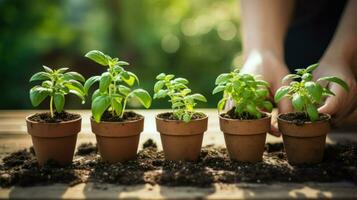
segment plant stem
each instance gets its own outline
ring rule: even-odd
[[[121,116],[120,114],[120,118],[123,118],[124,113],[126,105],[127,100],[127,96],[124,100],[122,111]]]
[[[51,118],[55,117],[54,116],[53,109],[52,103],[53,105],[53,96],[51,96],[50,101],[50,110]]]

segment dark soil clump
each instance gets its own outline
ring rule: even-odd
[[[245,112],[241,115],[237,115],[235,112],[235,107],[234,107],[225,113],[221,114],[221,117],[231,119],[248,120],[252,120],[257,119],[256,116],[254,116],[250,114],[247,112]],[[264,113],[262,113],[262,118],[266,117],[267,115]]]
[[[157,149],[157,145],[156,144],[152,139],[148,139],[143,145],[143,149],[147,148],[151,148],[149,147]]]
[[[162,113],[158,115],[158,118],[165,120],[180,120],[175,116],[174,116],[172,112],[168,112],[166,113]],[[194,113],[193,114],[191,120],[196,120],[201,119],[205,117],[206,117],[206,115],[202,113],[196,112]]]
[[[280,118],[284,120],[289,121],[295,124],[301,125],[307,122],[311,122],[311,121],[306,113],[302,112],[292,112],[294,113],[289,113],[280,115]],[[320,113],[319,114],[319,119],[316,121],[322,121],[328,119],[328,116],[326,114]]]
[[[109,164],[101,160],[95,145],[89,143],[80,145],[72,165],[65,167],[59,167],[51,162],[43,167],[38,166],[34,154],[27,150],[22,150],[11,154],[3,159],[3,164],[0,165],[0,185],[5,188],[14,185],[28,186],[59,183],[65,183],[71,185],[84,182],[94,182],[95,184],[108,183],[123,185],[146,184],[144,183],[172,186],[187,186],[208,187],[215,183],[239,183],[243,182],[256,183],[295,182],[327,182],[348,181],[357,183],[357,143],[327,145],[323,162],[315,165],[305,165],[293,166],[288,163],[284,152],[282,143],[267,144],[263,157],[263,161],[254,164],[234,161],[229,159],[226,149],[209,146],[203,147],[199,160],[195,162],[171,161],[166,161],[162,152],[157,151],[156,145],[151,139],[144,143],[143,148],[137,155],[137,159],[123,163]]]
[[[46,123],[57,123],[74,120],[80,118],[80,115],[76,114],[74,114],[63,111],[63,112],[60,113],[56,112],[55,111],[54,116],[52,119],[50,112],[38,113],[29,117],[29,120],[37,122]]]
[[[134,121],[139,120],[143,118],[143,116],[131,111],[125,112],[124,111],[123,117],[117,116],[112,115],[112,113],[108,111],[105,111],[102,116],[101,121],[110,122],[123,122]]]

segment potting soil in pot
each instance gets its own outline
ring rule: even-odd
[[[238,183],[243,182],[262,183],[285,182],[324,182],[351,181],[357,184],[357,143],[331,145],[326,147],[325,156],[322,163],[315,165],[292,166],[286,161],[286,157],[281,143],[275,144],[267,144],[264,154],[263,162],[253,164],[230,161],[225,148],[218,148],[211,146],[203,147],[200,158],[197,162],[182,162],[164,161],[163,152],[157,151],[156,145],[151,139],[144,143],[144,149],[139,152],[136,160],[130,161],[124,163],[108,164],[101,161],[95,145],[91,144],[82,144],[78,149],[72,165],[67,167],[57,167],[55,163],[50,162],[41,169],[38,165],[32,148],[15,152],[4,158],[0,166],[0,186],[7,187],[14,185],[28,186],[59,183],[64,183],[72,185],[84,182],[94,182],[98,187],[102,183],[109,183],[125,185],[142,184],[147,183],[174,186],[191,186],[208,187],[214,183]]]

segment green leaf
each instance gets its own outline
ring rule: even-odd
[[[101,65],[106,66],[108,66],[109,63],[108,56],[101,52],[97,50],[93,50],[85,54],[85,58],[86,57],[96,62]]]
[[[111,98],[109,96],[105,95],[101,96],[99,96],[95,98],[92,102],[91,111],[92,109],[92,115],[94,119],[96,122],[100,122],[101,117],[103,114],[108,108],[111,103]]]
[[[165,79],[169,81],[170,80],[174,78],[175,76],[173,74],[169,74],[165,76]]]
[[[319,119],[319,116],[317,108],[312,104],[307,104],[307,112],[311,121],[313,122]]]
[[[43,67],[45,71],[51,74],[52,72],[53,74],[53,70],[50,68],[44,65],[41,67]]]
[[[168,92],[167,90],[160,90],[156,93],[155,93],[153,98],[155,99],[164,98],[167,96]]]
[[[186,113],[183,115],[183,121],[187,123],[191,121],[191,117],[192,118],[190,114]]]
[[[317,82],[324,81],[334,82],[335,83],[339,85],[344,88],[345,91],[349,91],[349,88],[346,82],[345,82],[341,79],[337,77],[331,76],[329,77],[323,77],[318,79]]]
[[[190,93],[191,93],[191,89],[186,88],[182,90],[181,93],[181,94],[185,96]]]
[[[64,74],[64,76],[66,80],[70,80],[73,79],[81,82],[85,82],[85,78],[80,74],[77,72],[75,72],[71,71],[73,72],[68,72]]]
[[[100,76],[95,76],[91,77],[88,79],[87,80],[84,84],[84,90],[85,94],[88,94],[89,88],[96,82],[100,80]]]
[[[124,71],[125,71],[124,68],[117,65],[114,66],[114,71],[118,73],[120,73]]]
[[[146,108],[149,108],[151,105],[152,100],[150,94],[146,91],[142,89],[136,89],[132,91],[128,96],[132,96],[137,98],[142,105]]]
[[[63,110],[64,105],[65,103],[65,99],[63,94],[61,93],[55,93],[54,98],[54,104],[57,112],[61,113]]]
[[[119,61],[117,64],[120,66],[126,66],[131,65],[127,62],[123,61]]]
[[[194,99],[202,102],[207,102],[207,99],[201,94],[196,93],[196,94],[189,95]]]
[[[124,70],[121,74],[122,76],[122,80],[130,86],[134,85],[135,81],[136,80],[139,84],[137,76],[131,72],[125,71]]]
[[[176,102],[172,104],[172,109],[179,108],[185,105],[184,103],[180,102]]]
[[[105,92],[106,92],[112,80],[111,81],[111,76],[109,72],[106,72],[102,73],[102,74],[100,78],[99,87],[100,92],[104,93]]]
[[[164,81],[160,80],[161,81],[157,81],[154,86],[154,92],[156,93],[162,89],[164,87],[165,83]]]
[[[49,73],[45,72],[37,72],[39,73],[35,73],[30,79],[30,82],[34,81],[49,80],[51,79],[51,75]]]
[[[295,93],[292,98],[292,104],[293,106],[296,111],[301,111],[303,109],[304,105],[304,103],[301,96],[297,93]]]
[[[165,79],[166,75],[165,73],[160,73],[160,74],[156,76],[157,81],[158,80],[162,80]]]
[[[121,98],[115,97],[116,98],[112,98],[112,102],[111,104],[114,110],[117,115],[121,115],[123,107],[121,103]]]
[[[269,87],[269,83],[263,80],[256,80],[256,84],[258,85],[262,85],[268,87]]]
[[[83,85],[79,82],[75,80],[71,80],[69,81],[64,85],[69,89],[71,89],[76,90],[82,94],[84,96],[87,94],[85,93]]]
[[[101,95],[100,91],[98,90],[100,89],[98,89],[94,91],[92,95],[92,100],[91,98],[92,101],[97,97]]]
[[[70,91],[69,89],[69,93],[73,94],[80,98],[82,101],[81,103],[84,104],[85,103],[85,99],[84,95],[76,90],[71,89]]]
[[[172,81],[183,84],[188,84],[189,82],[187,79],[183,78],[179,78],[181,77],[175,79]]]
[[[305,81],[311,81],[313,77],[312,74],[308,73],[306,73],[302,75],[301,79]]]
[[[335,96],[336,94],[331,91],[331,90],[327,88],[323,88],[323,94],[329,96]]]
[[[258,119],[261,118],[261,113],[257,110],[256,106],[252,103],[249,103],[246,108],[247,108],[247,111],[252,115],[257,117]]]
[[[228,81],[232,76],[230,73],[224,73],[222,74],[221,74],[216,78],[215,83],[217,85],[222,84]]]
[[[300,76],[295,74],[290,74],[286,75],[282,80],[282,83],[284,83],[289,80],[294,80],[292,79],[300,78]]]
[[[262,105],[267,111],[271,112],[273,108],[273,106],[271,102],[269,101],[264,101],[263,100]]]
[[[58,73],[62,74],[68,70],[70,68],[61,68],[57,70]]]
[[[123,85],[119,85],[118,88],[119,92],[126,96],[128,96],[131,91],[131,89],[130,88]]]
[[[50,89],[39,86],[34,86],[30,91],[30,98],[31,102],[34,107],[38,106],[47,96],[51,94],[52,90]]]
[[[217,107],[218,111],[220,112],[224,109],[226,102],[226,100],[228,99],[224,98],[222,99],[218,102]]]
[[[307,89],[309,93],[315,101],[319,103],[321,99],[323,91],[323,89],[320,85],[315,83],[316,82],[309,81],[304,84],[305,88]]]
[[[224,90],[225,90],[225,86],[223,85],[219,85],[215,87],[212,93],[213,94],[219,93],[220,92]]]
[[[268,97],[269,93],[270,92],[266,89],[260,89],[256,90],[256,92],[260,98]]]
[[[308,72],[309,73],[314,71],[319,65],[320,64],[317,63],[313,64],[307,67],[305,71],[306,72]]]
[[[274,101],[277,103],[286,95],[287,95],[290,89],[290,87],[288,86],[283,86],[279,88],[276,92],[274,97]]]

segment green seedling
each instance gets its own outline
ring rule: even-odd
[[[169,97],[169,101],[172,105],[173,113],[174,117],[178,120],[181,120],[185,122],[191,122],[192,117],[195,113],[194,108],[196,105],[196,101],[207,102],[206,98],[201,94],[196,93],[191,95],[191,89],[188,88],[187,85],[190,82],[184,78],[174,78],[175,76],[171,74],[166,75],[163,72],[156,77],[157,81],[154,86],[154,99]]]
[[[342,80],[336,77],[332,76],[319,78],[317,81],[313,81],[313,77],[312,73],[318,66],[318,64],[314,64],[309,66],[305,69],[297,69],[295,74],[290,74],[284,77],[282,81],[284,83],[289,80],[292,80],[288,86],[283,86],[278,89],[275,95],[274,100],[278,103],[283,97],[287,97],[291,100],[294,110],[300,112],[304,112],[310,120],[313,122],[319,119],[319,115],[317,107],[323,103],[324,97],[333,96],[335,95],[330,89],[321,85],[321,82],[325,81],[329,82],[333,82],[341,86],[347,91],[349,90],[348,85]],[[298,79],[298,81],[294,80]]]
[[[76,72],[66,72],[69,68],[62,68],[55,70],[43,65],[44,71],[36,73],[30,78],[30,82],[35,81],[42,81],[41,85],[37,85],[30,89],[30,99],[33,106],[36,107],[48,97],[50,97],[50,112],[52,119],[54,116],[53,105],[54,103],[55,108],[58,113],[61,113],[63,110],[65,102],[65,95],[69,94],[73,94],[77,96],[81,99],[83,104],[85,101],[85,93],[84,88],[82,84],[85,80],[83,76]]]
[[[262,117],[262,110],[266,110],[271,112],[273,106],[271,102],[267,100],[269,93],[268,89],[269,85],[266,81],[260,80],[253,76],[249,74],[240,74],[238,68],[232,72],[220,74],[216,79],[215,84],[217,85],[214,89],[212,93],[215,94],[223,91],[223,97],[218,103],[217,107],[219,112],[223,110],[226,104],[230,100],[234,102],[235,108],[234,112],[239,118],[243,118],[248,114],[252,117],[259,119]]]
[[[106,72],[102,73],[101,76],[95,76],[91,77],[85,82],[84,86],[84,90],[87,94],[89,89],[94,83],[99,82],[99,88],[95,90],[92,96],[92,103],[91,108],[93,117],[96,122],[100,122],[103,113],[107,110],[114,116],[122,118],[125,111],[127,102],[129,98],[133,97],[137,99],[145,108],[149,108],[151,105],[151,97],[147,91],[143,89],[134,89],[130,88],[136,83],[139,84],[139,79],[134,73],[127,71],[122,67],[130,65],[128,62],[122,61],[117,58],[112,58],[97,50],[92,50],[84,56],[107,68]]]

